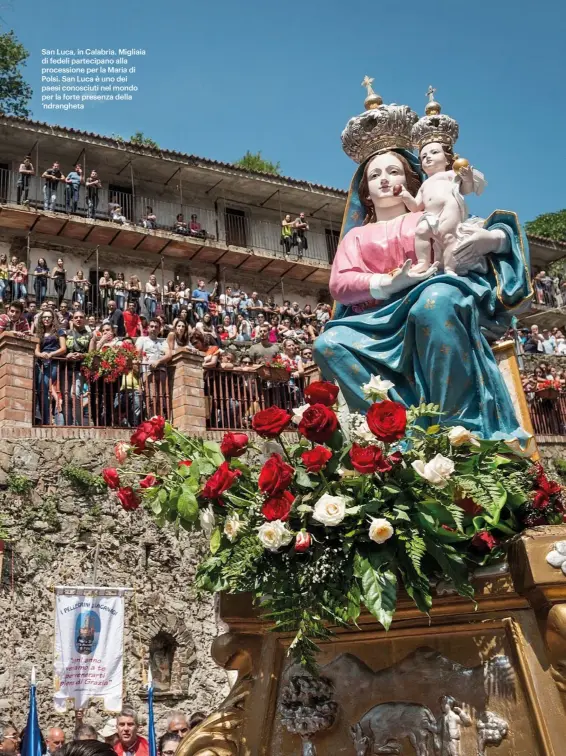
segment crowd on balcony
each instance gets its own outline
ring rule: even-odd
[[[0,330],[35,335],[39,340],[36,349],[36,374],[37,420],[38,424],[81,425],[87,424],[135,426],[149,415],[168,412],[168,366],[176,352],[183,348],[203,353],[205,368],[220,371],[256,371],[267,363],[276,363],[288,371],[291,384],[303,376],[305,368],[313,364],[312,343],[331,315],[331,307],[324,303],[300,305],[289,300],[278,304],[271,295],[261,300],[256,290],[248,294],[237,284],[220,293],[216,282],[210,289],[202,279],[193,289],[184,281],[168,281],[163,287],[152,273],[144,283],[137,277],[103,270],[96,285],[91,285],[81,269],[70,275],[62,258],[51,269],[41,257],[30,274],[26,265],[15,256],[9,261],[4,254],[0,259],[0,312]],[[81,366],[86,354],[127,343],[138,353],[132,374],[115,380],[111,385],[86,386],[81,377]]]
[[[544,270],[541,270],[533,276],[532,283],[534,294],[534,303],[550,307],[557,308],[566,306],[566,279],[557,275],[551,275]]]

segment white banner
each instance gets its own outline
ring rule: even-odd
[[[84,708],[91,698],[103,699],[105,710],[113,712],[120,711],[122,703],[123,663],[124,598],[121,589],[101,588],[90,588],[81,593],[81,588],[74,588],[72,593],[65,587],[56,588],[54,676],[54,704],[57,711],[65,711],[69,705],[75,709]]]

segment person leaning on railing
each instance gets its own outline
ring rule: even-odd
[[[68,363],[59,378],[62,396],[64,400],[65,425],[88,425],[88,404],[86,398],[88,392],[85,388],[85,383],[80,369],[82,361],[89,350],[91,335],[86,326],[86,317],[84,311],[77,310],[72,314],[71,326],[66,335],[67,349],[66,359]]]
[[[64,421],[59,392],[58,372],[59,362],[57,358],[61,358],[67,353],[66,335],[64,329],[60,327],[52,311],[46,309],[40,313],[37,329],[38,342],[35,348],[36,407],[35,411],[36,423],[49,426],[52,414],[56,425],[63,425]]]
[[[31,161],[31,155],[26,155],[23,162],[19,165],[19,172],[17,184],[17,203],[18,205],[22,204],[22,199],[24,205],[29,204],[29,189],[31,176],[35,173],[34,167]]]
[[[66,278],[67,272],[65,268],[63,258],[58,258],[56,266],[52,269],[51,276],[54,282],[54,287],[57,294],[57,306],[60,307],[61,303],[65,297],[66,285]]]

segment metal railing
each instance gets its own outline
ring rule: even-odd
[[[143,365],[141,374],[135,376],[131,373],[110,383],[100,379],[89,383],[81,372],[81,362],[62,358],[48,359],[34,358],[34,425],[38,426],[81,427],[133,428],[154,415],[160,415],[171,419],[171,391],[175,368],[163,368],[153,371],[146,370]]]
[[[265,381],[254,372],[235,369],[227,370],[212,368],[204,371],[204,389],[207,414],[207,429],[230,430],[251,428],[251,419],[260,410],[272,406],[277,406],[290,411],[304,403],[304,392],[305,382],[304,377],[283,382]]]
[[[547,391],[539,393],[530,393],[527,395],[529,411],[532,421],[534,430],[536,435],[555,435],[566,436],[566,392],[561,392]]]
[[[48,210],[131,226],[168,231],[183,237],[217,240],[223,244],[254,250],[264,250],[277,257],[288,258],[292,261],[299,259],[329,263],[333,258],[337,245],[337,233],[340,224],[329,222],[330,227],[322,233],[314,230],[306,232],[307,247],[302,249],[297,239],[288,249],[282,241],[280,222],[257,218],[247,211],[243,214],[227,208],[219,214],[213,209],[184,202],[176,203],[144,195],[135,195],[131,192],[103,188],[89,195],[86,186],[81,185],[76,195],[70,186],[61,182],[52,195],[46,188],[46,181],[37,176],[31,176],[22,184],[19,173],[0,168],[0,204],[13,203],[21,204],[37,210]],[[190,232],[191,215],[195,215],[201,231]],[[177,217],[181,213],[187,228],[177,226]],[[156,217],[156,222],[147,221],[148,207]]]

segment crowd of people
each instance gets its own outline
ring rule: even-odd
[[[533,276],[532,282],[536,303],[556,308],[566,306],[566,279],[556,275],[551,275],[543,270]]]
[[[42,756],[127,756],[149,756],[149,741],[139,734],[139,719],[134,709],[125,706],[117,717],[109,720],[99,731],[91,724],[84,722],[81,710],[77,714],[75,729],[69,742],[64,730],[58,726],[52,726],[46,729],[45,736],[41,735],[42,745]],[[159,756],[175,756],[179,744],[185,735],[200,724],[207,716],[202,712],[194,712],[191,716],[177,710],[168,717],[166,730],[157,740]],[[22,742],[25,736],[13,723],[0,721],[0,756],[18,756],[22,750]]]
[[[96,170],[92,169],[87,177],[82,165],[77,164],[64,174],[58,161],[40,175],[43,180],[43,210],[52,212],[63,206],[67,214],[83,214],[88,218],[94,219],[98,217],[101,193],[103,186]],[[138,225],[144,228],[153,230],[161,228],[183,236],[205,239],[214,237],[199,223],[197,214],[192,213],[188,222],[182,213],[177,214],[175,221],[170,228],[160,223],[159,218],[151,205],[146,205],[145,211],[140,218],[132,218],[131,197],[114,192],[109,194],[108,208],[102,217],[122,225]],[[303,211],[295,219],[287,213],[281,222],[281,235],[280,242],[286,255],[295,250],[299,260],[308,248],[308,237],[309,225]],[[30,155],[26,155],[19,167],[17,185],[17,204],[29,205],[30,181],[36,172]],[[80,190],[83,185],[85,189],[85,208],[80,208]],[[128,206],[124,207],[126,201]]]
[[[210,290],[202,278],[193,290],[183,281],[168,281],[163,287],[152,273],[143,285],[138,277],[103,270],[96,286],[92,286],[81,269],[70,278],[62,257],[51,270],[41,257],[34,268],[32,294],[28,291],[27,266],[15,256],[9,261],[4,254],[0,259],[0,300],[5,311],[0,316],[0,330],[36,336],[36,423],[63,425],[111,425],[136,426],[151,414],[167,413],[167,368],[174,354],[181,349],[195,350],[205,355],[204,366],[222,371],[255,371],[266,364],[275,362],[289,370],[291,382],[301,377],[305,368],[313,363],[312,343],[331,316],[331,306],[321,302],[314,306],[286,300],[279,305],[271,295],[263,301],[255,290],[248,294],[237,284],[220,292],[216,282]],[[88,385],[81,376],[81,366],[87,353],[126,344],[137,354],[132,371],[110,385]],[[50,279],[56,296],[46,296]]]
[[[533,325],[529,328],[525,327],[511,330],[510,335],[516,342],[519,355],[530,354],[561,355],[566,355],[566,338],[563,331],[556,326],[549,329],[540,329],[538,325]]]

